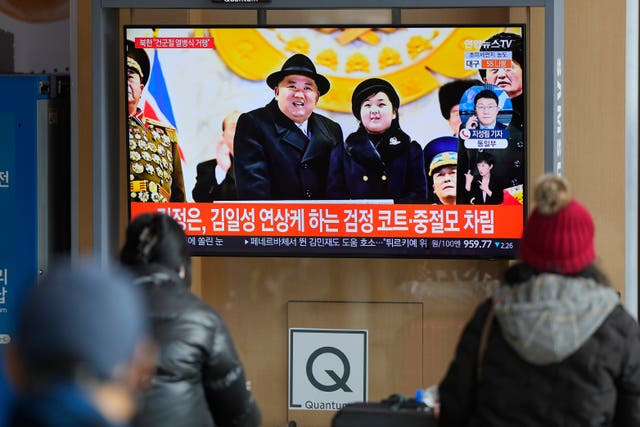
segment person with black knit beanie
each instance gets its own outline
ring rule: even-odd
[[[603,272],[595,266],[594,225],[590,212],[571,196],[568,180],[548,173],[539,179],[534,190],[535,208],[527,219],[520,245],[521,261],[507,268],[503,283],[476,311],[464,329],[453,360],[439,388],[440,405],[439,426],[640,426],[640,329],[637,322],[621,303],[617,292],[612,288]]]
[[[402,130],[399,123],[399,111],[400,99],[395,89],[388,81],[377,78],[370,78],[357,85],[352,95],[352,111],[359,123],[358,129],[347,137],[344,143],[337,146],[332,151],[329,166],[327,197],[331,199],[392,199],[396,202],[425,202],[427,194],[426,179],[421,146]]]

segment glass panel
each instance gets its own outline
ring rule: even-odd
[[[417,387],[426,387],[439,381],[449,365],[462,328],[477,305],[498,283],[508,261],[390,259],[258,258],[193,257],[193,290],[220,312],[228,325],[262,411],[264,426],[284,426],[289,420],[298,420],[302,425],[327,424],[332,412],[309,410],[289,410],[289,328],[359,329],[369,332],[369,379],[368,398],[377,400],[393,393],[412,395]],[[167,10],[131,9],[129,16],[131,24],[252,24],[257,22],[258,14],[255,10]],[[302,24],[306,25],[392,23],[391,9],[361,10],[266,10],[268,25]],[[400,11],[402,24],[465,24],[507,23],[513,16],[508,9],[499,8],[449,9],[409,9]],[[542,13],[538,13],[533,23],[536,27],[528,27],[531,55],[541,59],[544,45]],[[542,86],[543,61],[530,61],[529,85]],[[530,108],[531,120],[541,124],[543,99],[529,98],[539,107]],[[211,145],[219,135],[219,118],[212,116],[211,135]],[[542,164],[541,156],[532,158],[534,173]],[[540,133],[534,138],[538,146],[543,147]],[[195,163],[183,166],[195,169]]]
[[[471,23],[476,24],[486,24],[491,25],[505,23],[509,22],[509,8],[452,8],[450,9],[403,9],[401,12],[401,19],[403,24],[467,24]]]
[[[362,10],[344,9],[338,11],[334,10],[318,9],[320,10],[277,10],[267,11],[267,23],[270,25],[327,25],[329,22],[331,25],[368,24],[374,24],[391,23],[391,9],[367,9],[364,13]]]

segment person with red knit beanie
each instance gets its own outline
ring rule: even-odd
[[[453,360],[439,387],[440,409],[439,426],[640,426],[640,329],[637,322],[621,303],[617,292],[611,287],[605,274],[595,265],[594,223],[588,209],[571,196],[568,180],[560,176],[549,174],[541,176],[534,188],[534,209],[526,221],[520,245],[521,261],[506,269],[503,282],[489,299],[480,305],[464,329]]]

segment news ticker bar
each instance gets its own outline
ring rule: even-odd
[[[514,258],[518,251],[518,239],[460,239],[400,238],[313,237],[297,236],[289,237],[209,236],[200,237],[188,236],[187,241],[194,255],[231,255],[258,256],[262,255],[303,256],[346,256],[437,257],[442,256],[494,258]]]

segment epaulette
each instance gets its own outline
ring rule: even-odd
[[[145,116],[145,120],[147,124],[147,125],[151,125],[155,127],[158,127],[171,130],[176,130],[176,128],[169,124],[165,123],[146,117]]]

